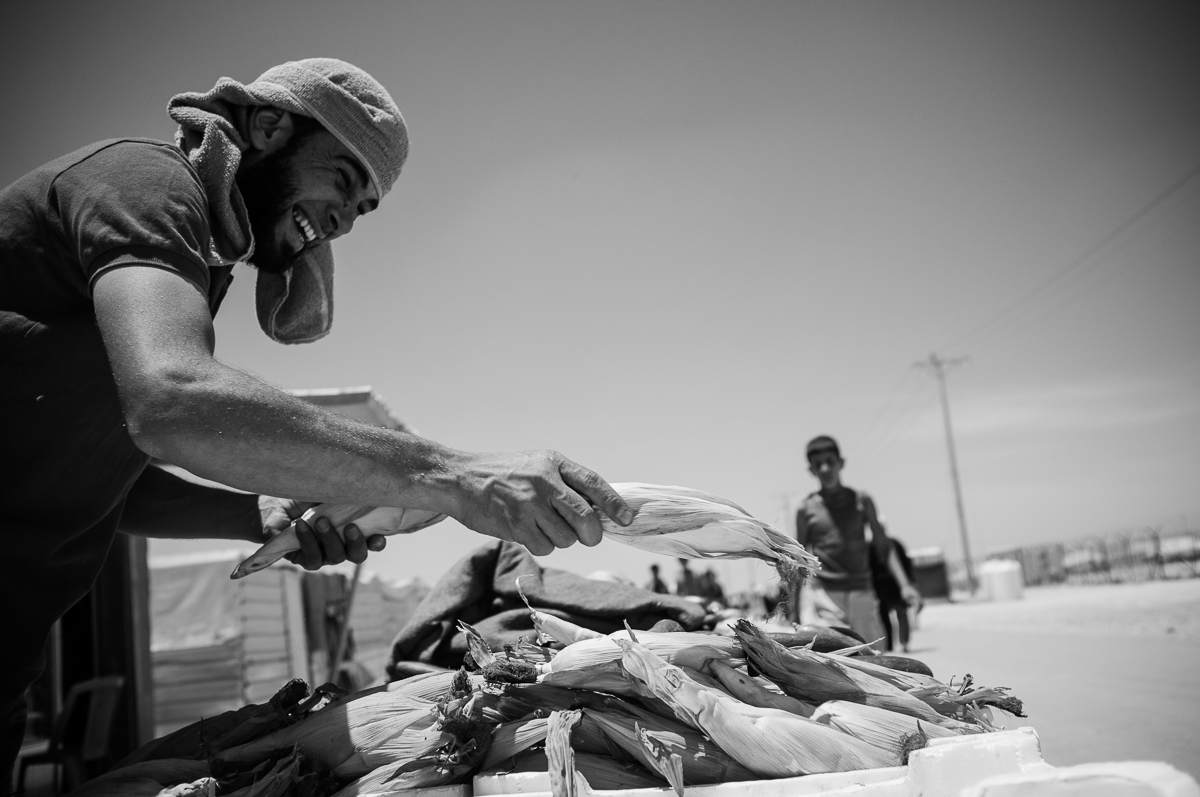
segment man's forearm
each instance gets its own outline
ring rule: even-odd
[[[263,529],[257,496],[194,483],[154,466],[148,466],[130,491],[118,530],[140,536],[182,539],[220,539],[243,540],[258,543],[263,542]]]
[[[414,507],[450,513],[452,470],[459,453],[419,437],[351,420],[292,396],[217,361],[210,361],[201,380],[189,380],[167,394],[138,407],[135,440],[152,454],[206,478],[244,490],[302,500]]]

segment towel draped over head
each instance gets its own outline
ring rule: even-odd
[[[168,115],[180,125],[175,139],[198,173],[208,197],[213,234],[213,259],[217,262],[245,261],[253,255],[254,243],[247,212],[234,180],[243,154],[249,147],[242,134],[250,107],[267,105],[314,119],[352,152],[367,172],[381,200],[398,176],[408,152],[407,125],[386,89],[363,70],[338,59],[314,58],[290,62],[272,68],[246,86],[223,76],[210,91],[178,94],[169,101]],[[292,269],[278,275],[259,270],[256,288],[256,307],[260,326],[267,335],[282,343],[306,343],[325,337],[331,327],[333,310],[333,257],[329,242],[304,251]]]

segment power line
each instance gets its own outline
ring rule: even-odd
[[[1031,302],[1022,307],[1020,312],[1015,312],[1005,321],[992,326],[988,332],[981,334],[974,340],[976,347],[985,341],[994,340],[996,336],[1006,331],[1019,331],[1027,329],[1092,293],[1115,276],[1115,271],[1110,270],[1108,274],[1093,281],[1090,286],[1079,287],[1056,304],[1039,309]],[[1080,286],[1085,276],[1096,274],[1100,266],[1110,262],[1134,244],[1150,230],[1182,212],[1187,205],[1180,205],[1141,229],[1133,236],[1129,237],[1112,247],[1085,269],[1075,275],[1073,285]],[[1190,198],[1200,197],[1200,191],[1195,191]]]
[[[892,422],[885,430],[876,443],[866,450],[861,457],[864,465],[869,464],[882,452],[896,435],[910,428],[920,415],[920,411],[924,406],[918,401],[925,397],[918,385],[914,385],[915,390],[908,395],[908,400]],[[911,369],[908,373],[914,373]]]
[[[850,448],[860,451],[865,450],[868,442],[872,440],[872,436],[878,424],[899,397],[902,391],[912,379],[915,373],[912,368],[906,368],[903,372],[892,393],[863,431],[860,437],[854,440],[854,444]]]
[[[940,348],[944,350],[955,348],[1007,317],[1062,279],[1087,261],[1182,188],[1200,173],[1200,164],[1198,164],[1153,198],[1139,210],[1115,228],[1081,255],[1057,271],[1022,297],[947,345]]]

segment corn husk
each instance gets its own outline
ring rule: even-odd
[[[965,689],[957,690],[931,676],[879,666],[868,659],[854,657],[844,658],[838,656],[835,660],[843,666],[874,677],[889,684],[924,702],[940,714],[951,719],[970,716],[963,707],[968,704],[991,705],[1023,716],[1021,700],[1007,693],[1006,689],[968,685]],[[819,659],[826,654],[813,653]],[[969,732],[973,728],[957,728]]]
[[[816,708],[812,717],[814,721],[829,725],[884,749],[901,750],[911,746],[911,738],[921,734],[933,738],[961,735],[961,732],[924,722],[905,714],[849,701],[827,701]]]
[[[536,717],[524,720],[519,720],[499,725],[493,730],[488,751],[480,767],[484,770],[492,769],[513,758],[528,749],[545,741],[548,731],[549,719],[545,717]]]
[[[761,671],[781,686],[788,695],[807,702],[820,703],[830,700],[848,700],[904,713],[935,724],[950,725],[956,721],[943,716],[923,701],[874,676],[847,666],[844,659],[815,653],[803,648],[786,648],[770,639],[753,624],[743,620],[737,623],[735,630],[751,662]]]
[[[668,664],[641,645],[620,640],[623,651],[622,665],[630,676],[644,683],[682,718],[688,718],[728,754],[748,769],[763,777],[790,777],[805,774],[845,771],[897,765],[898,757],[840,731],[784,711],[749,706],[722,693],[696,684],[677,667]]]
[[[570,741],[571,731],[581,718],[581,712],[577,710],[552,712],[548,721],[545,751],[552,794],[556,797],[574,797],[587,791],[586,785],[581,788],[576,778],[575,754]]]
[[[446,515],[427,510],[324,503],[310,509],[300,517],[312,528],[318,518],[324,517],[330,520],[339,536],[344,540],[344,525],[354,523],[365,536],[379,535],[386,536],[411,533],[428,527],[445,519]],[[229,578],[239,579],[264,569],[288,554],[301,549],[294,522],[285,530],[274,537],[236,567]]]
[[[608,738],[626,752],[639,760],[649,770],[655,769],[651,753],[644,745],[639,735],[639,730],[644,731],[669,754],[678,754],[684,785],[697,785],[758,779],[757,775],[744,767],[700,733],[688,727],[665,720],[647,712],[635,717],[618,711],[585,709],[584,715],[598,724]]]
[[[685,797],[685,784],[684,780],[682,758],[680,754],[673,752],[653,735],[635,723],[635,732],[637,740],[647,756],[646,761],[649,770],[655,772],[666,780],[678,797]]]
[[[611,485],[637,513],[632,524],[622,527],[601,513],[600,519],[607,538],[647,551],[671,557],[693,559],[725,559],[756,558],[774,565],[788,593],[797,589],[809,575],[819,567],[817,559],[794,540],[752,516],[741,507],[721,497],[693,488],[635,483],[619,483]]]
[[[481,765],[482,770],[495,769],[529,749],[544,742],[548,733],[549,717],[532,717],[497,725],[492,732],[487,753]],[[593,719],[584,714],[571,731],[571,746],[577,752],[589,752],[605,755],[613,755],[613,750],[601,728]]]
[[[519,596],[529,609],[533,623],[538,634],[538,642],[554,641],[566,646],[585,639],[599,638],[603,635],[598,632],[591,630],[557,617],[551,614],[534,609],[521,587],[521,576],[516,579],[516,586]]]
[[[593,662],[581,661],[574,665],[543,673],[538,679],[538,684],[573,690],[587,690],[614,695],[635,696],[640,694],[637,685],[630,682],[625,676],[617,660]]]
[[[406,696],[414,699],[434,702],[443,697],[449,692],[454,678],[458,674],[454,671],[448,672],[426,673],[387,684],[384,690],[394,695],[401,696]],[[483,684],[483,677],[475,674],[468,674],[468,683],[473,687],[477,687]]]
[[[739,700],[752,706],[782,710],[802,717],[811,718],[815,709],[812,705],[783,694],[768,689],[751,677],[720,661],[712,660],[708,666],[730,695]]]
[[[354,752],[331,771],[340,779],[359,778],[382,766],[403,764],[432,755],[453,740],[453,735],[440,731],[437,727],[437,719],[432,713],[416,718],[414,722],[399,733],[374,745]]]
[[[664,632],[634,631],[637,641],[672,664],[702,670],[710,659],[724,660],[734,666],[744,664],[744,653],[737,639],[717,635],[686,632]],[[623,653],[616,640],[630,640],[629,631],[621,630],[607,636],[582,641],[569,645],[557,654],[553,660],[543,667],[543,672],[561,673],[576,668],[619,662]]]
[[[333,797],[412,797],[414,789],[431,788],[460,782],[471,774],[474,768],[471,764],[446,764],[434,761],[429,761],[409,769],[389,764],[381,767],[347,785],[333,795]]]
[[[441,671],[424,673],[355,692],[332,703],[323,710],[359,700],[374,694],[385,693],[432,702],[436,702],[449,692],[457,671]],[[482,675],[471,673],[466,676],[471,687],[481,686],[484,682]]]
[[[422,723],[432,716],[436,705],[427,701],[380,691],[357,700],[328,707],[311,715],[303,721],[248,743],[222,751],[216,758],[226,765],[253,764],[265,759],[275,750],[296,746],[302,754],[321,767],[332,770],[356,754],[366,754],[414,724]]]
[[[839,651],[827,654],[814,651],[809,652],[819,659],[823,657],[833,657],[835,661],[846,667],[865,673],[888,683],[903,691],[909,691],[913,689],[946,686],[931,676],[899,670],[875,664],[868,658],[842,655],[846,651]]]

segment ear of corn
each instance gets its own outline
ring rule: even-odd
[[[611,486],[638,512],[630,526],[622,527],[603,515],[599,516],[607,538],[641,549],[671,557],[695,559],[722,559],[757,558],[775,566],[788,591],[794,590],[819,566],[816,559],[794,540],[753,517],[742,508],[724,498],[691,488],[635,483],[618,483]]]
[[[333,773],[340,778],[359,778],[382,766],[403,764],[431,755],[451,741],[454,736],[436,729],[436,717],[430,714],[421,717],[399,733],[378,743],[358,749],[349,757],[332,769]]]
[[[435,787],[459,782],[473,771],[473,767],[465,764],[444,764],[433,761],[408,769],[391,764],[382,766],[347,785],[333,795],[333,797],[412,797],[414,790]]]
[[[600,638],[602,634],[562,619],[548,613],[537,611],[530,603],[521,587],[521,577],[517,577],[516,586],[519,595],[529,610],[535,627],[539,635],[539,642],[548,640],[555,641],[563,645],[569,645],[585,639]]]
[[[735,666],[744,662],[741,645],[735,638],[715,635],[683,632],[665,632],[635,631],[637,641],[673,664],[702,670],[710,659],[715,659],[732,662]],[[608,636],[585,640],[569,645],[561,651],[543,668],[544,672],[562,673],[577,668],[618,662],[623,654],[616,640],[630,640],[629,631],[618,631]]]
[[[648,769],[655,770],[651,752],[645,746],[639,735],[639,730],[652,736],[653,740],[668,754],[679,756],[684,785],[697,785],[727,782],[753,780],[757,777],[700,733],[680,724],[674,723],[646,712],[636,717],[616,711],[584,709],[585,716],[597,723],[608,738],[638,760]]]
[[[935,724],[950,725],[956,721],[943,716],[920,699],[862,671],[848,667],[843,659],[816,653],[802,648],[786,648],[770,639],[752,624],[743,620],[737,623],[735,631],[755,666],[777,683],[792,697],[819,704],[828,700],[848,700],[904,713]]]
[[[386,536],[411,533],[435,524],[445,519],[446,515],[427,510],[325,503],[311,508],[300,517],[311,527],[321,517],[329,518],[339,536],[344,540],[343,526],[352,522],[367,536],[378,535]],[[301,550],[294,523],[285,530],[274,537],[236,567],[230,579],[239,579],[265,568],[292,552]]]
[[[829,654],[813,651],[809,652],[819,659],[829,657],[844,666],[865,673],[888,683],[903,691],[909,691],[913,689],[941,686],[942,684],[934,678],[919,673],[915,673],[898,670],[876,664],[866,658],[844,655],[847,651],[839,651]]]
[[[481,766],[483,770],[493,769],[528,749],[543,742],[547,737],[549,720],[543,717],[535,717],[524,720],[519,720],[499,725],[493,730],[488,751]]]
[[[753,772],[766,777],[787,777],[804,774],[843,771],[896,765],[899,758],[842,732],[783,711],[749,706],[714,690],[705,688],[692,681],[678,668],[668,664],[640,645],[622,640],[622,665],[630,676],[643,682],[681,717],[688,717],[731,756]]]
[[[593,663],[581,662],[572,666],[553,670],[540,676],[537,683],[545,685],[577,690],[590,690],[611,694],[631,696],[639,694],[637,686],[629,682],[622,672],[618,660]]]
[[[783,694],[770,691],[749,676],[718,660],[714,660],[709,663],[709,670],[714,673],[729,694],[745,703],[757,707],[779,709],[802,717],[811,718],[815,708],[804,702]]]
[[[300,722],[242,745],[224,750],[216,757],[225,764],[253,764],[265,759],[271,752],[295,745],[303,755],[310,758],[326,769],[333,769],[355,754],[369,751],[416,723],[432,716],[435,706],[430,702],[380,691],[367,697],[319,710]]]
[[[827,701],[815,709],[812,719],[843,731],[883,749],[901,750],[912,735],[923,733],[932,738],[960,735],[959,731],[952,730],[930,723],[926,723],[908,715],[850,701]]]

